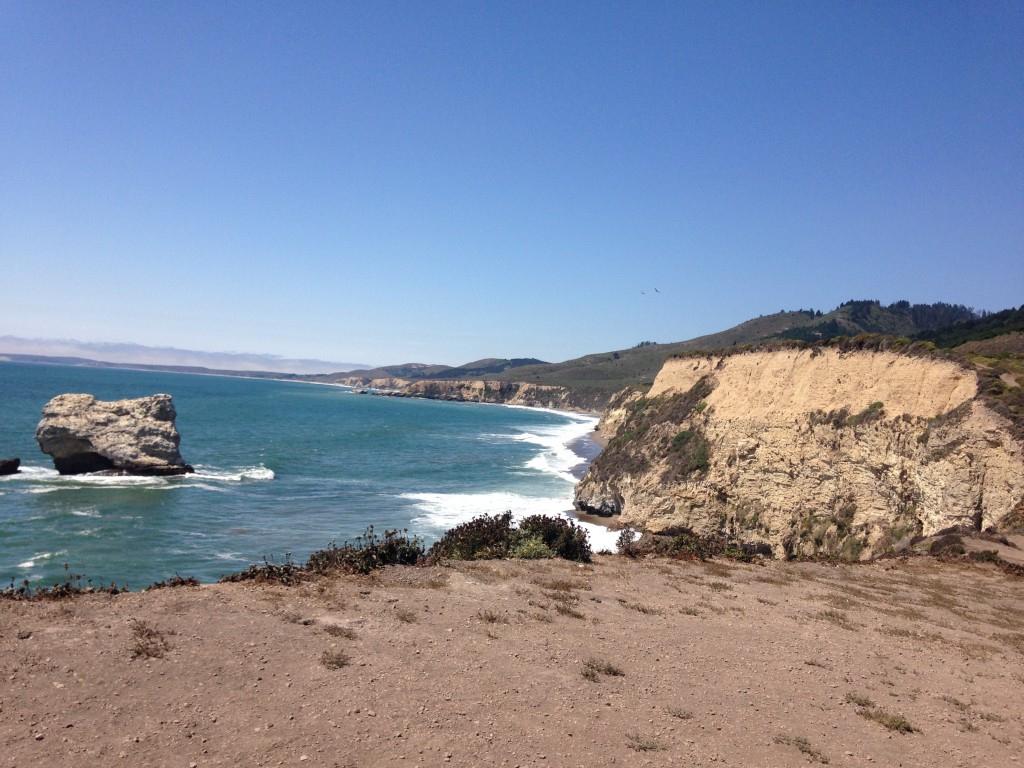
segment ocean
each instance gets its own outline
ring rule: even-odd
[[[588,439],[597,420],[585,416],[517,407],[366,396],[338,387],[279,381],[113,369],[0,363],[0,457],[21,457],[22,473],[0,478],[0,578],[5,586],[14,583],[48,584],[64,578],[65,572],[84,575],[95,584],[117,583],[135,589],[177,574],[208,582],[262,560],[304,559],[310,551],[360,535],[368,527],[406,529],[430,542],[448,528],[479,514],[512,510],[517,516],[538,513],[570,515],[573,484],[594,448]],[[60,477],[33,438],[44,402],[64,392],[85,392],[107,400],[168,392],[174,399],[184,458],[196,468],[194,475],[166,478],[85,475]],[[614,533],[588,524],[594,549],[613,548]]]

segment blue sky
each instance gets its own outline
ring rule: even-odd
[[[1024,5],[1018,2],[482,3],[57,3],[0,1],[0,333],[380,362],[461,362],[484,356],[535,356],[553,360],[655,340],[681,340],[783,308],[829,308],[848,298],[947,300],[995,310],[1024,302]]]

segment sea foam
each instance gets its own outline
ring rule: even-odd
[[[565,482],[566,493],[558,496],[528,496],[516,493],[500,491],[473,493],[404,493],[399,497],[411,501],[420,513],[412,522],[434,533],[438,533],[480,515],[511,511],[516,521],[535,513],[572,519],[572,493],[576,480],[571,470],[583,463],[584,459],[569,448],[570,444],[592,432],[597,422],[596,418],[537,408],[571,419],[570,423],[532,427],[515,434],[486,436],[493,439],[501,437],[538,446],[540,450],[525,463],[524,468],[555,476]],[[603,526],[577,521],[588,533],[593,551],[615,550],[618,533]]]
[[[30,494],[50,493],[59,490],[85,488],[170,490],[184,488],[223,492],[225,484],[274,480],[275,472],[262,464],[257,465],[226,469],[199,465],[194,473],[168,477],[125,475],[110,475],[98,473],[74,475],[60,475],[54,468],[35,466],[24,467],[18,474],[3,477],[9,490]]]

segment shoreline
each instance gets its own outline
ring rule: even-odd
[[[613,529],[606,521],[578,514],[573,505],[575,485],[601,450],[595,431],[597,416],[593,414],[536,406],[492,402],[442,401],[487,405],[544,413],[558,418],[533,418],[501,417],[501,422],[508,422],[508,433],[524,441],[516,453],[523,457],[509,460],[509,468],[527,476],[521,482],[514,477],[504,481],[501,472],[492,472],[490,481],[483,477],[484,487],[490,482],[498,486],[494,490],[520,499],[478,499],[479,512],[500,513],[509,502],[519,517],[530,514],[543,514],[572,520],[586,527],[595,552],[614,548]],[[207,481],[241,482],[246,479],[273,479],[273,473],[265,465],[218,467],[207,478],[201,474],[184,478],[141,478],[126,476],[94,478],[89,475],[51,478],[54,473],[47,462],[41,461],[39,466],[28,465],[14,478],[20,494],[42,494],[63,489],[137,486],[142,487],[176,488]],[[353,388],[343,384],[263,378],[259,380],[286,383],[320,384],[352,393]],[[422,533],[430,540],[463,519],[438,529],[432,521],[424,524]],[[419,528],[424,504],[418,503],[409,510],[412,524]],[[181,374],[228,379],[249,378],[220,374]],[[37,551],[30,548],[17,563],[19,568]],[[49,574],[43,568],[29,578],[49,580]],[[442,411],[434,413],[441,419],[459,419],[454,411],[447,418]],[[408,488],[408,494],[414,494],[423,490],[425,483],[417,483],[419,490]],[[447,502],[453,512],[457,511],[457,498]],[[139,372],[163,376],[178,372]],[[488,422],[488,418],[482,415],[470,420]],[[182,572],[190,572],[192,566],[184,563]],[[210,577],[204,573],[199,575],[205,582]],[[259,472],[259,478],[252,477],[253,471]],[[19,578],[29,576],[18,571]],[[521,508],[516,501],[525,501]],[[309,542],[313,549],[318,542]],[[56,368],[76,367],[56,365]]]

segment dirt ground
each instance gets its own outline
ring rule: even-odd
[[[798,766],[1009,766],[1019,764],[1024,734],[1024,582],[983,564],[957,565],[926,559],[837,567],[815,564],[640,561],[606,555],[588,567],[560,561],[469,563],[453,567],[391,568],[370,577],[336,577],[292,587],[225,584],[41,603],[0,603],[0,768],[8,766]]]

